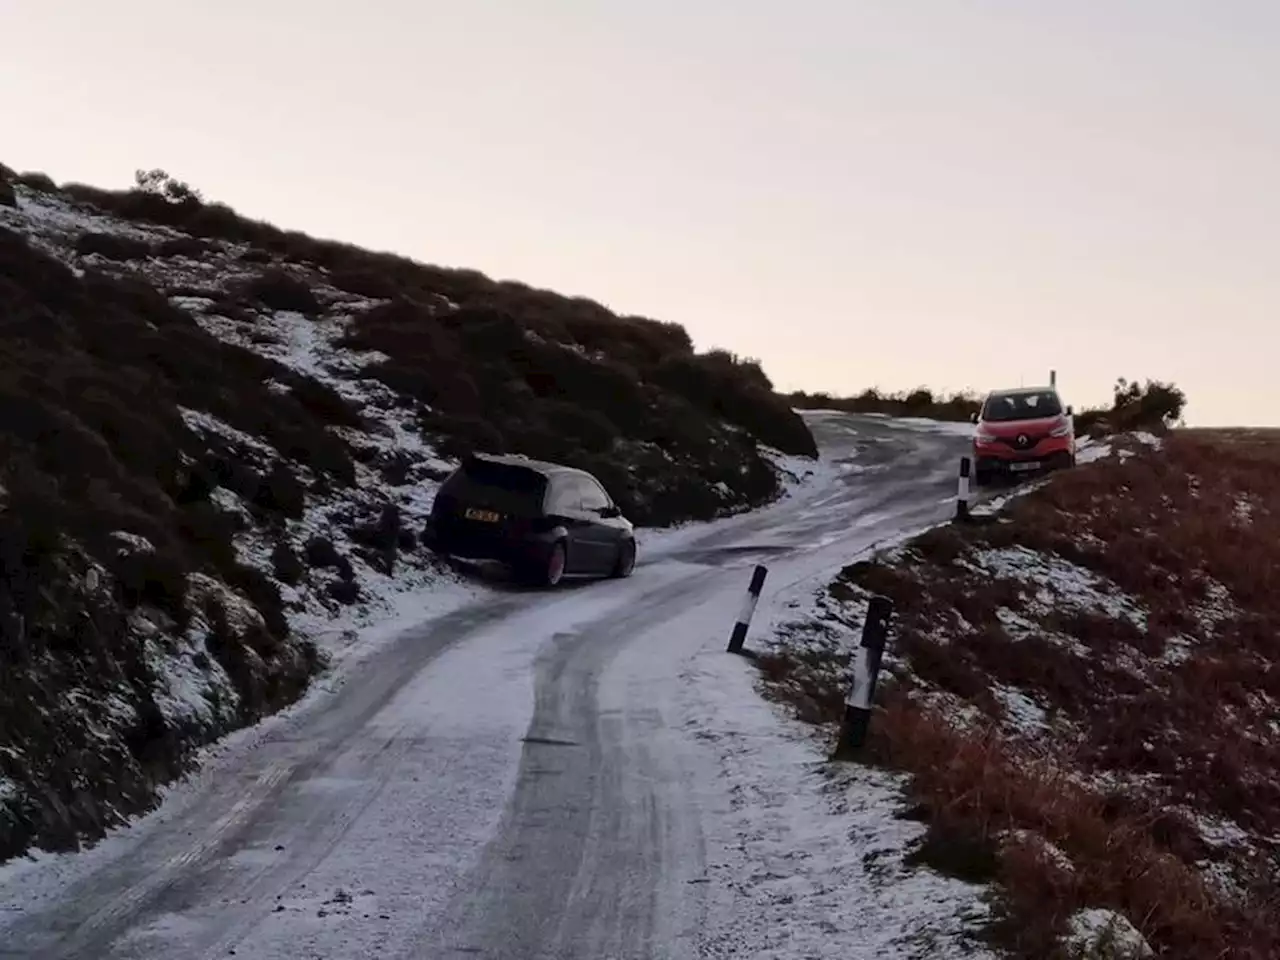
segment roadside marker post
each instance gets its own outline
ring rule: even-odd
[[[735,654],[744,654],[743,646],[751,619],[758,603],[760,594],[768,571],[764,565],[757,565],[754,570],[747,593],[741,611],[733,628],[727,648],[727,652]]]
[[[962,522],[970,519],[969,507],[970,487],[971,459],[967,456],[961,458],[957,494],[955,520]]]
[[[870,598],[863,628],[861,641],[853,659],[853,680],[847,696],[836,749],[832,759],[849,759],[864,746],[869,729],[872,709],[884,650],[887,642],[889,622],[893,612],[893,603],[889,598],[877,595]]]

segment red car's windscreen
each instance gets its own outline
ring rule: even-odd
[[[1038,391],[991,395],[985,403],[982,415],[983,420],[991,422],[1006,422],[1054,417],[1062,415],[1063,409],[1059,399],[1054,392]]]

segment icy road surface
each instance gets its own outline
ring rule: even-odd
[[[774,598],[839,568],[861,549],[948,518],[966,429],[828,413],[808,414],[825,454],[813,480],[787,499],[756,514],[643,537],[640,563],[632,579],[576,585],[544,594],[494,586],[483,601],[407,630],[357,663],[342,683],[214,755],[155,812],[88,851],[0,867],[0,958],[93,960],[443,958],[921,957],[935,955],[977,896],[968,888],[930,875],[904,874],[894,883],[872,884],[863,861],[871,843],[892,848],[911,828],[891,818],[892,785],[865,776],[838,806],[861,805],[861,827],[829,815],[819,759],[753,691],[750,664],[723,651],[755,562],[770,566],[758,622]]]

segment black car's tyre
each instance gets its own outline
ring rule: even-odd
[[[612,578],[624,578],[630,576],[634,570],[636,559],[636,546],[634,540],[629,540],[620,545],[618,556],[611,574]]]
[[[566,567],[567,555],[565,541],[558,541],[552,546],[545,563],[537,577],[539,585],[550,588],[558,586],[563,579]]]

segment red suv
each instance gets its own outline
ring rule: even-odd
[[[1010,477],[1047,470],[1074,466],[1076,449],[1072,408],[1063,406],[1055,388],[1039,387],[993,391],[986,397],[980,413],[971,416],[976,428],[974,439],[974,479],[979,486],[989,483],[995,476]]]

